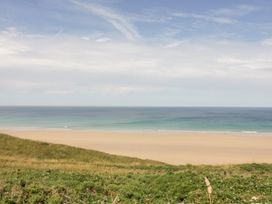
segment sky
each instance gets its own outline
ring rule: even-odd
[[[113,106],[248,106],[272,107],[272,0],[230,0],[226,1],[206,0],[102,0],[0,0],[0,105]]]

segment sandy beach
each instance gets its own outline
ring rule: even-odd
[[[63,131],[33,130],[29,131],[23,130],[3,130],[0,132],[12,135],[17,137],[59,144],[63,144],[90,149],[97,150],[113,154],[129,156],[145,159],[149,159],[161,161],[171,164],[224,164],[247,163],[255,162],[258,163],[272,163],[272,134],[264,134],[228,133],[209,133],[187,132],[119,132],[97,131]]]

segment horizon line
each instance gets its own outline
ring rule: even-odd
[[[170,106],[152,106],[130,105],[0,105],[0,107],[81,107],[106,108],[272,108],[272,106]]]

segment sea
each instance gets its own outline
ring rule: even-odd
[[[59,107],[15,106],[0,106],[0,129],[16,129],[20,130],[39,129],[66,130],[89,130],[144,131],[189,131],[212,132],[232,132],[255,133],[272,133],[272,108],[258,108],[224,107]]]

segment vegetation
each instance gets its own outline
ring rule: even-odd
[[[21,139],[0,134],[0,203],[101,203],[206,203],[272,203],[272,164],[249,164],[218,166],[210,166],[204,165],[194,166],[190,165],[174,166],[158,162],[114,155],[62,145],[57,145]],[[211,196],[206,189],[210,184],[212,188]],[[209,182],[205,181],[206,176]]]

